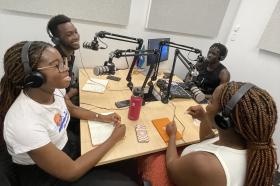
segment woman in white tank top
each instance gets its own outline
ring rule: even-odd
[[[200,120],[200,136],[201,142],[185,148],[180,156],[176,148],[176,125],[173,121],[167,126],[166,131],[169,137],[169,141],[166,154],[156,153],[145,158],[141,162],[140,173],[142,170],[142,175],[143,179],[150,181],[153,186],[162,185],[169,186],[174,185],[181,186],[241,186],[245,185],[254,186],[271,186],[276,166],[276,152],[273,146],[272,136],[274,131],[277,120],[277,112],[275,103],[270,95],[264,90],[250,83],[231,82],[218,86],[215,90],[205,110],[199,105],[191,107],[187,109],[188,113],[194,118]],[[217,138],[212,130],[213,128],[217,128],[218,132]]]
[[[179,157],[176,149],[175,136],[177,128],[174,122],[168,125],[166,130],[170,138],[166,154],[166,162],[169,178],[177,185],[195,185],[235,186],[250,185],[259,186],[272,185],[273,175],[276,165],[276,152],[273,146],[272,136],[274,131],[277,120],[277,112],[275,103],[272,98],[266,91],[248,83],[231,82],[217,87],[205,111],[200,105],[188,108],[188,113],[201,121],[200,126],[200,139],[206,139],[215,136],[212,130],[212,126],[218,129],[218,137],[206,140],[200,143],[192,145],[186,148]]]

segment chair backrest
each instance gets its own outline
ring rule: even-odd
[[[3,146],[4,148],[5,146],[5,142],[3,136],[3,130],[4,120],[4,116],[5,114],[4,113],[0,113],[0,152]]]
[[[1,152],[3,148],[6,148],[5,143],[3,136],[3,130],[4,122],[4,118],[6,113],[1,113],[0,111],[0,150]],[[0,104],[1,102],[1,94],[0,96]]]

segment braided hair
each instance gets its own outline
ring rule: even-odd
[[[231,117],[234,124],[234,128],[237,133],[241,134],[247,143],[247,168],[245,185],[255,185],[268,186],[272,185],[273,177],[276,168],[278,167],[276,153],[273,142],[272,136],[277,122],[277,111],[275,102],[268,92],[255,86],[254,86],[244,95],[236,105],[231,114]],[[224,86],[221,95],[221,99],[220,99],[222,107],[226,105],[230,99],[244,83],[236,82],[230,82]]]
[[[9,48],[4,55],[4,75],[1,80],[0,85],[1,103],[0,112],[3,113],[7,112],[7,111],[20,93],[23,87],[23,82],[26,75],[24,71],[24,67],[21,58],[21,53],[23,46],[27,41],[16,43],[16,44]],[[28,52],[29,58],[29,64],[32,70],[36,69],[40,60],[42,54],[45,49],[53,46],[48,43],[41,41],[34,41],[30,47]]]
[[[215,43],[211,45],[210,48],[217,48],[219,51],[219,56],[220,56],[219,60],[221,61],[225,59],[227,55],[228,51],[225,45],[224,45],[220,43]]]

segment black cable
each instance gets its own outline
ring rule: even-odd
[[[170,101],[170,104],[171,102],[173,109],[174,107],[173,112],[173,120],[176,119],[180,124],[183,128],[181,132],[182,138],[182,139],[185,143],[185,140],[183,139],[185,128],[185,126],[183,124],[178,118],[176,114],[176,108],[178,108],[174,105],[173,101]]]
[[[98,41],[100,41],[105,47],[102,49],[107,49],[108,47],[107,43],[106,43],[99,38],[101,37],[97,37]]]

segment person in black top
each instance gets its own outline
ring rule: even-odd
[[[78,93],[78,79],[73,69],[74,65],[75,58],[74,51],[79,49],[80,47],[80,36],[78,32],[76,27],[74,26],[69,17],[60,14],[55,16],[50,19],[47,25],[47,32],[52,41],[55,45],[55,48],[58,50],[62,57],[67,59],[69,68],[69,72],[71,76],[72,79],[70,85],[66,90],[67,90],[67,94],[71,99],[74,104],[77,105],[79,104]]]
[[[63,58],[68,61],[69,73],[71,80],[70,84],[68,88],[66,88],[66,94],[71,100],[72,104],[79,106],[79,94],[78,74],[74,72],[75,67],[74,63],[75,61],[75,57],[74,52],[80,48],[80,36],[76,28],[69,17],[64,15],[60,14],[55,16],[50,19],[47,25],[47,32],[52,41],[55,45],[55,47]],[[79,119],[72,117],[71,118],[68,128],[68,132],[70,131],[74,133],[79,140],[80,129],[79,124]]]
[[[194,81],[195,83],[202,92],[208,95],[211,95],[217,86],[224,83],[229,82],[230,78],[230,74],[226,67],[223,64],[222,65],[220,61],[222,61],[226,58],[227,54],[227,50],[226,46],[220,43],[214,43],[209,49],[206,59],[201,61],[196,64],[196,67],[199,73],[199,74]]]

